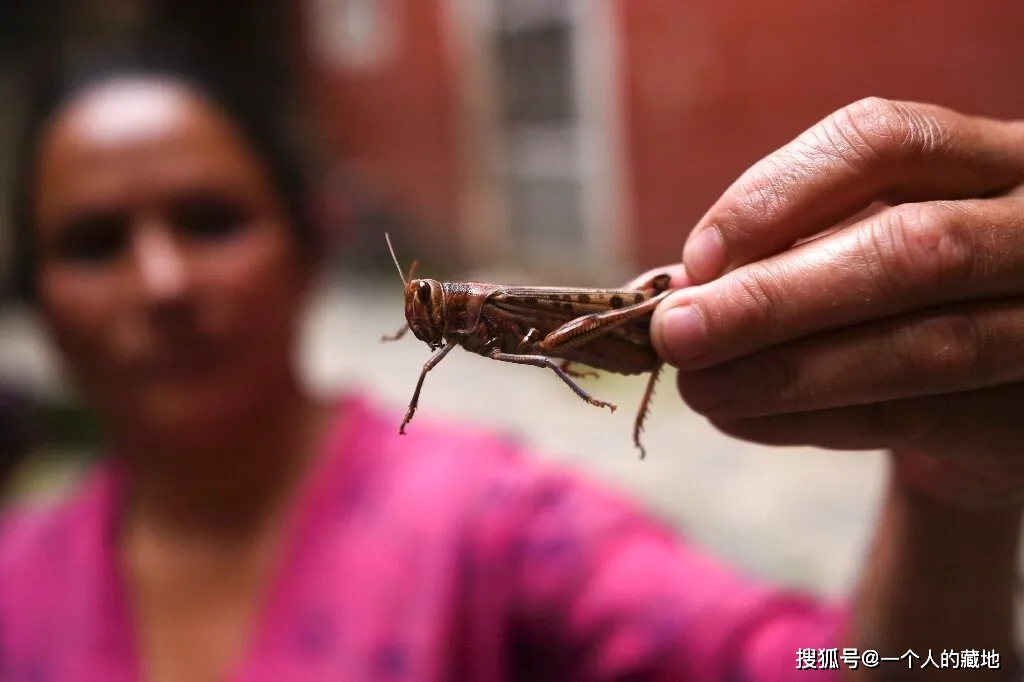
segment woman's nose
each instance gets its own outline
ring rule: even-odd
[[[171,230],[159,225],[143,225],[136,231],[133,243],[133,254],[140,284],[146,297],[157,302],[168,302],[180,298],[185,294],[188,284],[187,261]]]

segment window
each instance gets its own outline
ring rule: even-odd
[[[502,116],[507,125],[567,125],[575,119],[575,110],[570,27],[563,23],[547,23],[540,26],[520,28],[500,33],[497,39],[498,58],[502,97]]]

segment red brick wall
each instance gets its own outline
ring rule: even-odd
[[[638,267],[655,266],[678,258],[686,232],[734,178],[755,160],[797,135],[805,127],[845,104],[868,95],[933,102],[973,112],[998,116],[1024,116],[1024,1],[1012,0],[937,3],[925,0],[833,2],[814,0],[619,0],[617,9],[621,20],[626,128],[625,137]]]
[[[445,38],[441,0],[393,0],[399,16],[397,51],[385,66],[364,72],[325,65],[309,53],[309,36],[302,40],[307,49],[304,58],[308,71],[307,93],[334,157],[357,164],[361,180],[428,229],[438,234],[442,244],[455,241],[449,235],[457,226],[459,181],[456,129],[456,78]],[[304,9],[308,2],[300,0]]]

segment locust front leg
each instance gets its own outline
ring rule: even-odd
[[[599,407],[608,407],[613,412],[617,409],[615,405],[595,398],[578,386],[560,365],[550,358],[542,355],[524,354],[513,354],[502,352],[496,349],[488,353],[488,357],[496,360],[518,364],[530,365],[550,369],[582,399],[592,405]]]
[[[413,396],[408,408],[404,419],[399,429],[400,435],[405,435],[405,427],[411,420],[417,407],[422,387],[427,373],[437,365],[458,343],[450,340],[446,345],[433,353],[433,354],[424,365],[415,388]]]

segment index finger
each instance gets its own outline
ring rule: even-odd
[[[1024,123],[998,121],[960,114],[937,106],[867,98],[835,112],[747,170],[704,215],[687,239],[682,259],[693,282],[704,283],[723,273],[786,249],[795,242],[830,227],[875,202],[895,203],[980,197],[1004,191],[1024,181]]]

